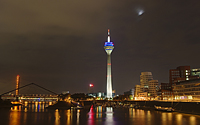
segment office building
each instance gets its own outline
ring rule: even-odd
[[[157,96],[158,86],[158,80],[150,80],[148,84],[149,88],[148,93],[149,91],[150,96],[153,97],[151,96],[156,97]]]
[[[189,80],[190,74],[190,66],[180,66],[175,69],[170,69],[169,72],[169,82],[170,84],[174,84],[174,83],[182,81]]]
[[[153,80],[153,77],[151,72],[141,72],[140,79],[141,91],[144,92],[148,91],[149,86],[148,83],[150,80]]]
[[[192,79],[194,80],[190,80],[178,82],[172,86],[173,88],[174,95],[175,97],[173,98],[178,99],[195,99],[200,100],[200,79]]]

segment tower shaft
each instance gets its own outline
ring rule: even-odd
[[[107,98],[112,98],[112,82],[111,69],[111,54],[107,54]]]

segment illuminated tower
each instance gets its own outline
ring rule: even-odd
[[[19,89],[20,77],[21,76],[17,75],[16,82],[16,95],[19,95]]]
[[[107,54],[107,98],[112,98],[112,83],[111,68],[111,54],[114,48],[114,44],[111,42],[110,41],[110,33],[108,28],[108,35],[107,42],[105,42],[104,48]]]

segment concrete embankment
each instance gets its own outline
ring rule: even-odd
[[[139,105],[140,107],[153,108],[154,108],[154,105],[166,107],[172,107],[176,110],[175,111],[184,113],[195,114],[200,115],[200,103],[198,102],[173,102],[157,101],[130,101],[128,102],[133,103]]]

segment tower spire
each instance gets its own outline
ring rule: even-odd
[[[108,28],[108,35],[107,42],[110,42],[110,30]]]

